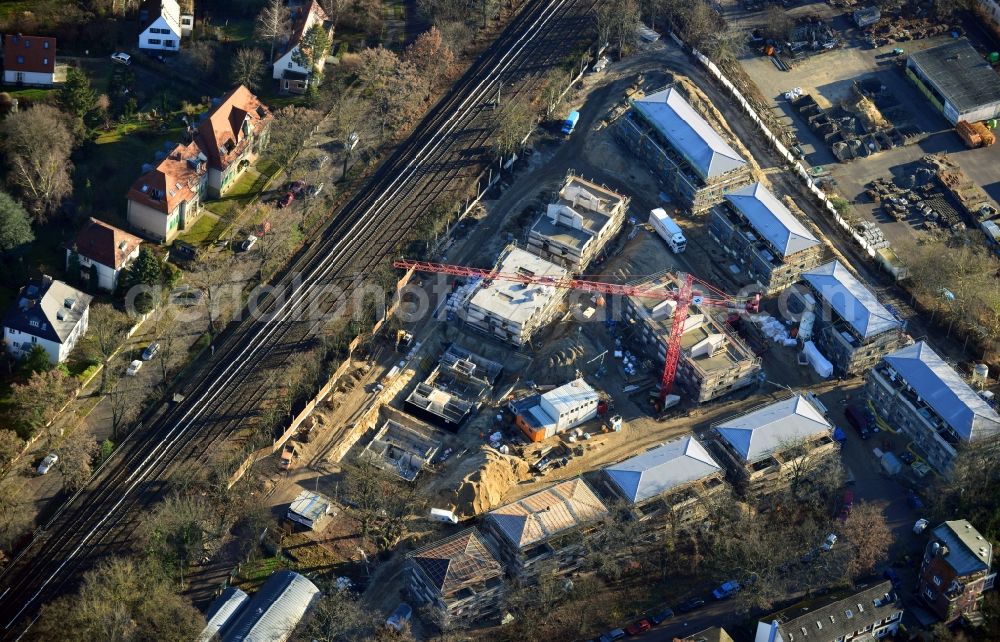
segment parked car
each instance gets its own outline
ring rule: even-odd
[[[924,506],[922,499],[915,493],[911,491],[907,496],[906,500],[909,507],[916,510],[922,509]]]
[[[883,573],[883,577],[891,582],[893,588],[897,590],[901,587],[901,581],[897,573],[891,568],[887,568]]]
[[[913,529],[913,533],[918,535],[922,533],[926,530],[929,525],[929,521],[924,518],[919,518],[914,524]]]
[[[854,494],[853,490],[847,489],[844,493],[842,498],[841,505],[838,515],[838,519],[842,522],[846,521],[850,514],[853,506],[854,498]]]
[[[240,243],[239,248],[240,252],[245,252],[250,250],[254,246],[258,240],[257,236],[250,234],[245,240]]]
[[[717,600],[721,600],[726,599],[736,594],[741,588],[738,582],[734,580],[729,580],[722,584],[713,591],[713,597]]]
[[[129,54],[122,52],[116,52],[111,55],[111,59],[116,62],[127,66],[131,64],[131,58]]]
[[[868,439],[871,433],[871,430],[865,410],[859,406],[851,405],[846,408],[845,414],[849,422],[862,439]]]
[[[677,611],[681,613],[687,613],[699,609],[705,605],[705,600],[698,597],[694,597],[683,602],[677,606]]]
[[[626,634],[633,636],[644,632],[650,630],[652,626],[650,621],[646,619],[642,619],[629,625],[625,629]]]
[[[311,197],[315,197],[321,194],[324,188],[325,184],[322,182],[310,187],[309,194]]]
[[[406,603],[404,602],[399,604],[390,616],[386,619],[386,626],[392,628],[398,632],[402,631],[407,622],[409,622],[412,616],[412,608]]]
[[[828,534],[823,543],[820,547],[823,551],[828,551],[832,550],[838,539],[837,535],[833,533]]]
[[[614,629],[604,634],[599,638],[599,642],[612,642],[620,639],[625,637],[625,631],[619,628],[618,629]]]
[[[143,363],[142,360],[133,360],[130,364],[126,371],[127,376],[135,376],[142,367]]]
[[[914,454],[908,450],[902,450],[897,456],[903,463],[907,465],[911,465],[916,462],[916,458]]]
[[[277,205],[279,209],[284,208],[288,206],[294,201],[295,197],[294,192],[288,191],[279,199]]]
[[[313,167],[318,170],[323,168],[330,160],[330,155],[324,154],[315,159],[313,162]]]
[[[668,608],[652,616],[649,619],[653,625],[658,625],[664,621],[674,616],[673,609]]]
[[[58,456],[55,453],[51,453],[44,457],[37,468],[37,475],[46,475],[59,460]]]
[[[192,306],[200,303],[205,293],[201,290],[187,285],[183,285],[172,290],[169,296],[169,300],[171,304],[181,306]]]
[[[913,463],[911,467],[914,473],[917,477],[922,479],[928,474],[932,472],[931,468],[926,462],[918,461]]]
[[[198,255],[198,250],[194,246],[182,241],[174,241],[173,248],[176,255],[183,259],[192,260],[196,259]]]
[[[153,342],[143,351],[142,356],[142,361],[148,361],[152,359],[159,352],[160,348],[160,344],[156,342]]]

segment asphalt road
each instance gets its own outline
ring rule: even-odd
[[[364,185],[355,197],[333,216],[330,225],[300,253],[277,283],[276,293],[263,299],[256,307],[263,315],[246,315],[216,339],[214,355],[183,388],[184,401],[162,407],[122,447],[92,481],[8,567],[0,578],[0,622],[5,640],[17,637],[33,620],[40,605],[75,585],[79,575],[105,556],[119,554],[133,545],[131,534],[140,514],[169,490],[168,477],[178,465],[202,463],[255,412],[264,395],[264,373],[281,369],[291,354],[315,337],[322,323],[301,313],[311,305],[327,312],[343,301],[343,296],[330,296],[327,285],[346,286],[371,270],[383,256],[391,252],[437,198],[489,161],[486,143],[492,127],[489,107],[500,81],[507,88],[516,88],[528,73],[554,65],[586,35],[588,0],[536,0],[532,1]]]

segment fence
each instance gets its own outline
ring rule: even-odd
[[[805,168],[791,152],[768,127],[752,105],[726,76],[718,66],[695,48],[689,47],[675,34],[669,33],[670,38],[684,49],[690,50],[695,59],[728,91],[769,142],[772,147],[790,166],[795,174],[820,205],[842,230],[847,233],[866,254],[894,276],[897,280],[905,277],[906,271],[899,266],[892,265],[889,259],[878,253],[879,248],[873,246],[866,242],[840,214],[829,196],[814,182]]]

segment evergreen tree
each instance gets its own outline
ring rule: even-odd
[[[20,204],[5,192],[0,192],[0,252],[10,252],[17,248],[31,243],[34,239],[28,214]]]
[[[96,109],[97,101],[97,95],[91,87],[89,79],[82,71],[74,67],[70,67],[67,71],[66,79],[59,92],[58,103],[61,109],[75,117],[78,122],[82,122],[85,117]]]

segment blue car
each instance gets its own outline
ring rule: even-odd
[[[899,590],[901,585],[901,581],[897,573],[891,568],[887,568],[883,574],[884,578],[890,581],[894,590]]]

